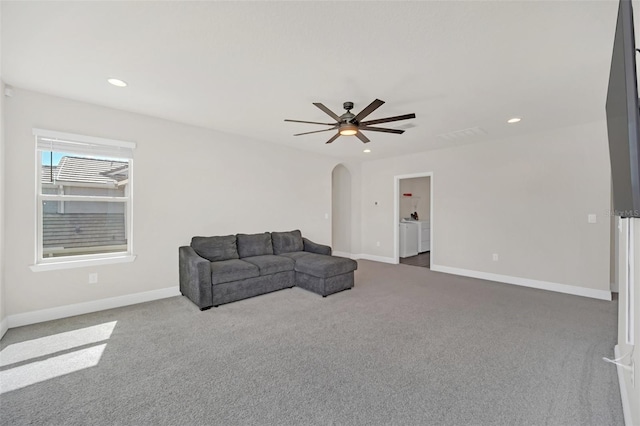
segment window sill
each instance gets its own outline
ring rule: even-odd
[[[68,260],[63,260],[44,263],[41,263],[30,265],[30,269],[34,272],[69,269],[93,266],[112,264],[133,262],[136,258],[136,255],[121,255],[123,256],[108,257],[96,259]]]

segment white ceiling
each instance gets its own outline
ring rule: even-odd
[[[320,2],[2,2],[2,78],[9,85],[237,134],[347,159],[372,159],[411,153],[465,143],[480,143],[487,140],[604,119],[604,107],[618,1]],[[325,122],[329,117],[311,104],[320,101],[340,115],[343,101],[354,101],[356,113],[377,97],[387,102],[368,118],[372,119],[415,112],[418,118],[386,125],[399,128],[412,125],[403,136],[369,132],[371,154],[363,154],[364,145],[354,137],[342,137],[329,146],[324,143],[333,132],[294,137],[294,133],[323,129],[319,126],[283,122],[285,118]],[[437,135],[472,127],[480,127],[488,134],[446,142]],[[116,88],[106,82],[107,77],[118,77],[130,83],[126,89]],[[524,117],[520,124],[510,126],[505,121],[512,116]]]

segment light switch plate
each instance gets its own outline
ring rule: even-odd
[[[588,214],[588,223],[597,223],[597,218],[596,214]]]

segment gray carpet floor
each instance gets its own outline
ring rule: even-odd
[[[602,361],[603,356],[612,357],[616,334],[617,302],[608,302],[433,272],[425,268],[360,261],[354,289],[324,298],[299,288],[285,290],[200,312],[188,299],[178,297],[12,329],[1,339],[1,373],[10,378],[2,386],[28,379],[42,381],[2,393],[0,417],[2,425],[42,424],[109,425],[297,425],[335,425],[622,425],[623,418],[615,367]],[[102,354],[93,366],[83,368],[82,359],[97,351]],[[78,371],[59,365],[64,360]]]

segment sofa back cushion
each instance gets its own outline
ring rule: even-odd
[[[238,253],[241,258],[274,254],[272,244],[271,234],[267,232],[259,234],[237,234],[237,241]]]
[[[198,255],[210,261],[221,261],[239,258],[236,242],[236,235],[229,235],[227,236],[199,237],[200,236],[192,237],[191,246]]]
[[[301,233],[298,229],[293,231],[285,232],[273,232],[271,233],[273,244],[273,250],[276,255],[283,253],[288,253],[292,252],[303,251],[303,241]]]

